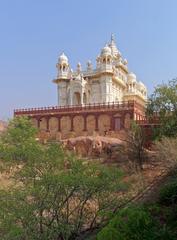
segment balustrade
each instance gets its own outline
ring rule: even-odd
[[[20,109],[15,109],[14,111],[14,115],[21,115],[26,114],[26,115],[30,114],[49,113],[65,112],[80,111],[100,109],[118,109],[123,108],[130,109],[136,107],[134,106],[138,106],[136,102],[134,101],[126,101],[128,102],[122,101],[124,102],[117,102],[99,103],[90,104],[78,105],[58,106],[45,107],[37,108],[32,108],[26,109],[28,108]]]

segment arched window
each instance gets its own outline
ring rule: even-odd
[[[86,93],[83,93],[83,103],[86,104],[87,102],[87,100]]]
[[[121,119],[118,117],[116,117],[115,120],[115,130],[117,131],[121,130]]]
[[[80,105],[81,103],[81,96],[79,92],[75,92],[73,98],[73,104],[76,105]]]

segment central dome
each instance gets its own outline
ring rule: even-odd
[[[104,48],[102,49],[101,54],[102,55],[111,55],[111,48],[106,44]]]

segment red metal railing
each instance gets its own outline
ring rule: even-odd
[[[155,116],[151,117],[153,118],[144,117],[146,118],[140,120],[136,120],[136,123],[140,125],[144,125],[151,124],[156,125],[154,124],[159,125],[160,124],[160,120],[159,117]]]
[[[122,102],[113,102],[103,103],[89,104],[79,105],[57,106],[49,107],[33,108],[15,109],[14,111],[14,115],[24,115],[33,114],[52,113],[68,112],[77,111],[93,110],[108,109],[134,109],[137,103],[134,101],[124,101]]]

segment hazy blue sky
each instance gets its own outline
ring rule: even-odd
[[[56,87],[51,81],[56,75],[56,64],[59,54],[64,51],[69,58],[70,64],[74,70],[79,60],[84,68],[88,59],[94,62],[101,49],[110,38],[111,33],[115,34],[118,47],[123,55],[128,61],[130,71],[135,72],[139,80],[143,81],[148,87],[149,92],[152,92],[154,85],[170,79],[177,76],[177,0],[88,0],[0,0],[0,119],[5,119],[12,116],[14,108],[56,105],[57,101]]]

